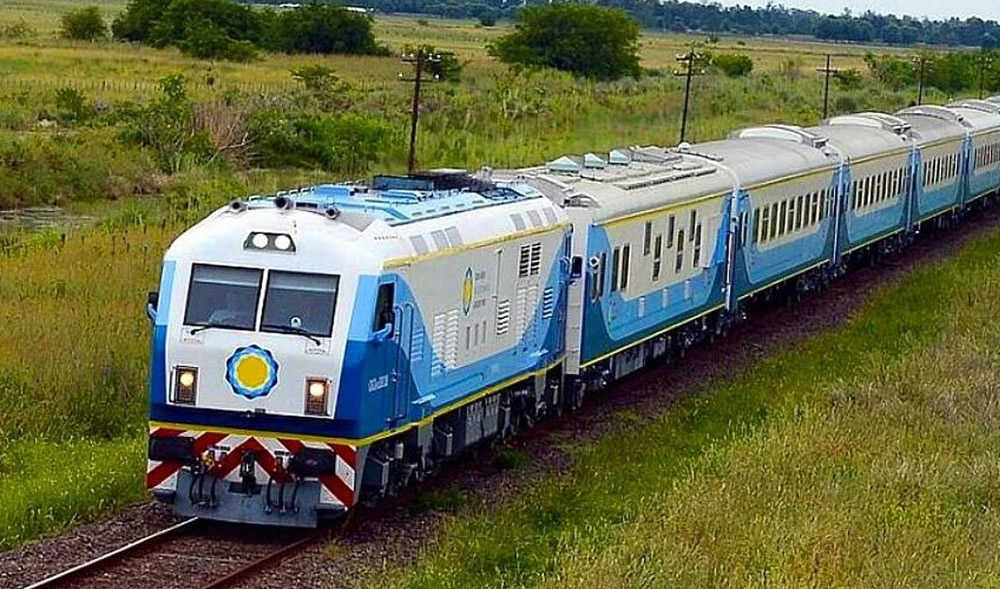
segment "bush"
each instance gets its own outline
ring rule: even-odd
[[[863,82],[862,74],[854,68],[833,72],[832,75],[836,82],[839,89],[846,91],[861,89]]]
[[[86,97],[77,89],[67,87],[56,90],[56,104],[59,114],[59,119],[64,122],[81,122],[89,116],[90,112],[87,105]]]
[[[753,61],[749,56],[741,54],[720,54],[712,58],[712,64],[729,77],[742,77],[750,74],[753,69]]]
[[[487,10],[482,13],[479,18],[479,22],[481,26],[486,27],[492,27],[496,25],[497,21],[497,13],[492,10]]]
[[[129,0],[125,9],[113,20],[111,28],[114,38],[125,41],[144,42],[150,41],[153,28],[171,3],[163,0]]]
[[[597,79],[615,79],[625,76],[639,77],[640,71],[638,52],[639,24],[620,9],[586,4],[550,4],[523,8],[517,14],[516,31],[502,37],[489,47],[489,53],[504,62],[513,65],[550,67]]]
[[[289,116],[280,110],[263,110],[255,113],[251,125],[251,136],[260,159],[259,164],[266,167],[291,167],[314,168],[343,173],[363,173],[388,146],[391,129],[382,119],[360,114],[350,113],[338,116],[297,115]]]
[[[371,17],[365,14],[351,12],[338,5],[313,3],[277,15],[273,33],[269,43],[271,49],[288,53],[359,54],[390,55],[388,48],[379,45],[375,40]]]
[[[89,6],[63,14],[61,21],[61,34],[66,38],[87,41],[93,41],[107,36],[107,28],[97,6]]]
[[[187,38],[179,43],[179,47],[184,54],[201,59],[218,59],[246,63],[257,59],[257,48],[247,40],[234,40],[226,35],[225,31],[212,24],[207,23],[189,30]]]
[[[17,22],[12,24],[0,26],[0,38],[15,40],[28,38],[33,36],[36,34],[33,28],[29,26],[25,20],[21,19]]]

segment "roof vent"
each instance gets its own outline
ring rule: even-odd
[[[909,115],[924,116],[947,121],[964,126],[970,126],[961,114],[948,108],[934,105],[921,105],[912,107],[899,111],[897,115]]]
[[[878,112],[863,112],[861,113],[833,117],[825,122],[826,125],[835,126],[863,126],[881,129],[892,132],[898,135],[903,135],[910,131],[911,125],[906,120],[896,116]]]
[[[967,99],[952,102],[947,105],[948,108],[963,108],[991,114],[1000,114],[1000,104],[991,102],[985,100]]]
[[[593,169],[602,169],[607,166],[607,162],[598,156],[592,153],[588,153],[584,155],[583,164],[584,168]]]
[[[797,126],[775,124],[749,128],[737,131],[729,136],[735,139],[772,139],[798,143],[816,148],[821,148],[826,145],[827,139]]]
[[[628,166],[631,162],[631,156],[628,151],[621,149],[616,149],[609,152],[608,163],[614,165],[623,165]]]
[[[549,172],[558,173],[579,173],[582,168],[579,162],[568,156],[563,156],[548,163],[546,167]]]

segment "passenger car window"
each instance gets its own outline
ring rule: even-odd
[[[320,337],[329,337],[331,334],[340,276],[332,275],[299,273],[280,271],[271,271],[269,276],[260,331],[273,332],[286,332],[297,331]]]
[[[184,321],[185,325],[220,327],[245,330],[254,330],[262,275],[262,270],[257,269],[193,264]]]

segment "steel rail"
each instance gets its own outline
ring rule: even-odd
[[[23,589],[47,589],[58,586],[84,573],[98,569],[116,560],[121,559],[141,549],[165,540],[198,522],[200,518],[194,517],[125,545],[103,555],[44,579],[28,586]]]
[[[322,532],[314,532],[289,544],[275,550],[252,562],[220,578],[200,586],[200,589],[223,589],[231,586],[237,582],[264,568],[284,556],[299,550],[315,542],[322,536]]]

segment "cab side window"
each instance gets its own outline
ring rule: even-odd
[[[379,287],[376,304],[373,326],[373,332],[380,331],[393,322],[394,316],[394,283],[383,283]]]

